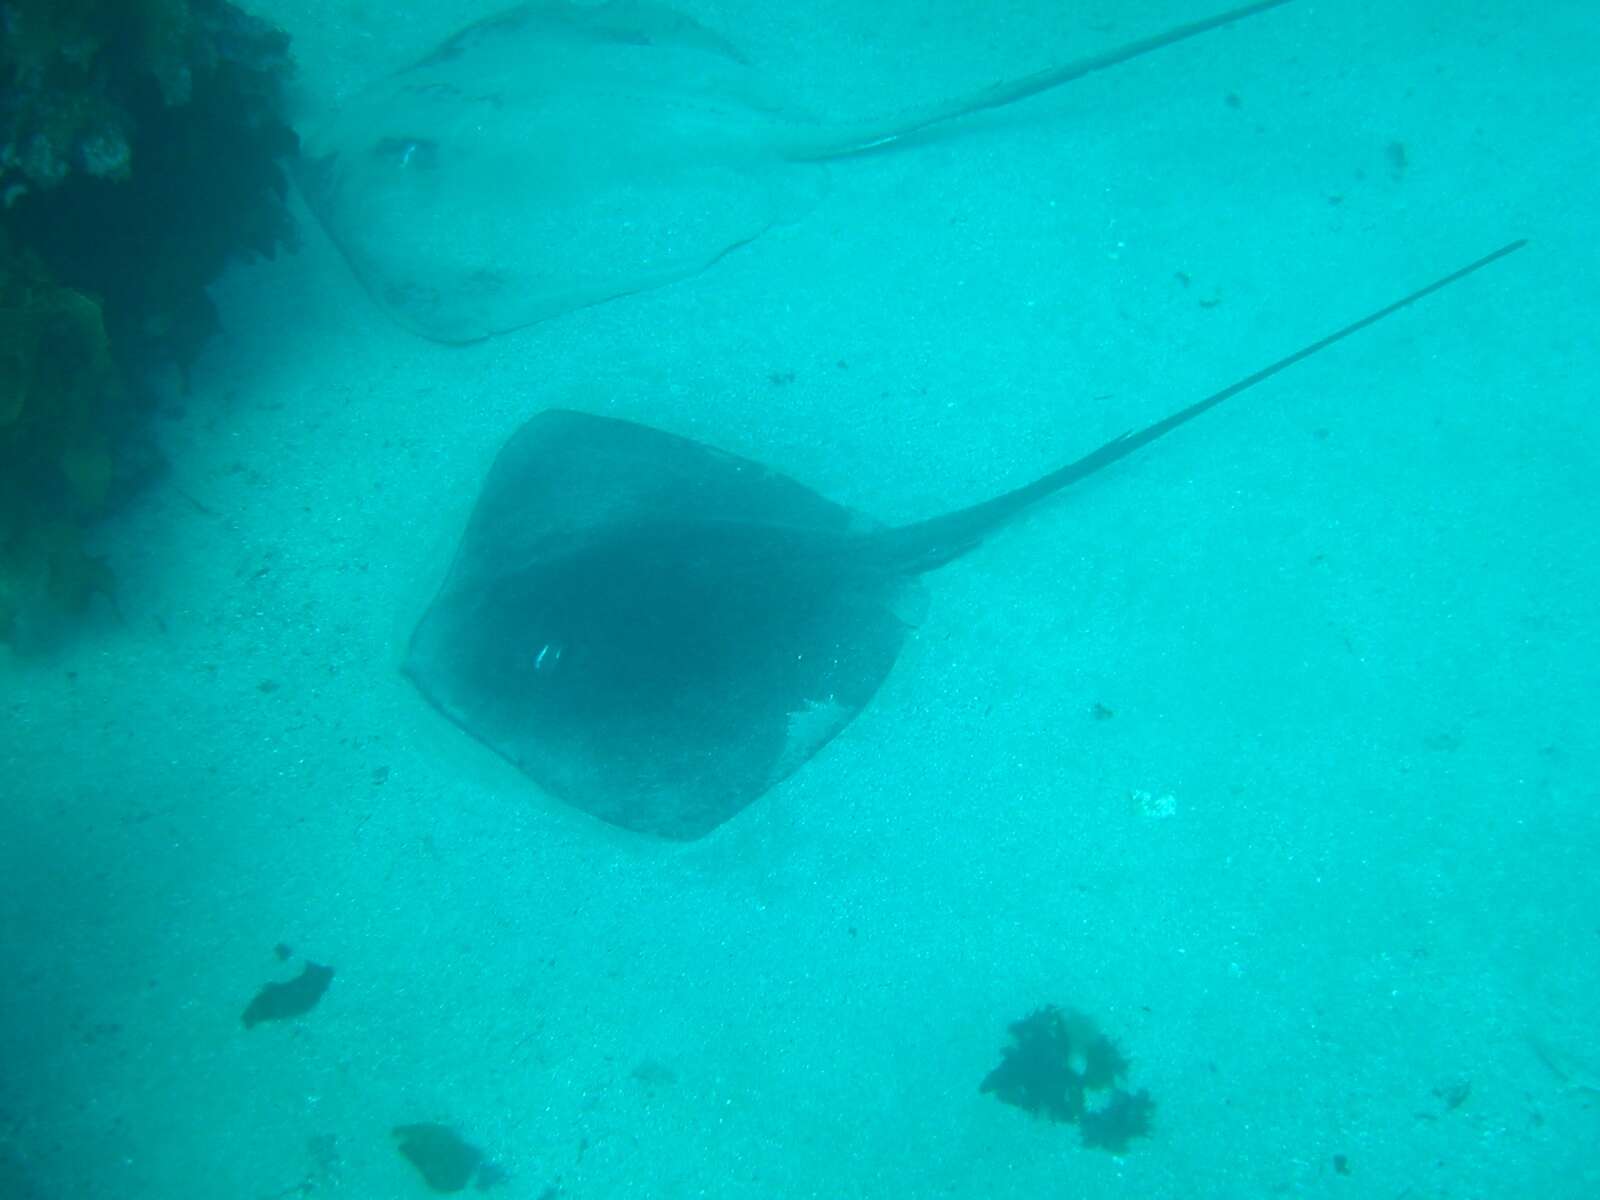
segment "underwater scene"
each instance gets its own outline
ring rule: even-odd
[[[1600,30],[1589,1],[805,0],[782,6],[741,0],[0,0],[0,1017],[0,1199],[347,1198],[653,1199],[1600,1196],[1600,415],[1596,415]]]

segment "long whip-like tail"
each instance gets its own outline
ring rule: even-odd
[[[1019,488],[976,505],[921,522],[888,530],[874,538],[873,552],[908,573],[919,573],[941,566],[977,546],[988,533],[1039,500],[1113,464],[1230,399],[1434,293],[1449,286],[1524,247],[1526,239],[1516,240],[1309,344],[1150,426],[1120,435],[1085,456]]]
[[[813,137],[801,136],[787,151],[787,157],[798,161],[840,157],[884,146],[944,121],[1008,105],[1169,46],[1291,2],[1287,0],[1260,0],[1068,63],[1057,65],[1019,78],[1001,81],[977,92],[897,114],[833,126]]]

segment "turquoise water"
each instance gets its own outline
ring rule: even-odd
[[[182,408],[158,423],[173,474],[103,530],[125,620],[104,612],[55,654],[0,662],[0,906],[9,968],[0,1033],[0,1186],[21,1197],[426,1196],[390,1128],[445,1122],[503,1168],[505,1196],[1493,1196],[1587,1197],[1600,1191],[1600,912],[1595,519],[1596,27],[1590,4],[1296,4],[906,149],[836,165],[819,205],[693,278],[464,348],[424,343],[378,313],[309,218],[299,255],[234,271],[217,291],[225,325]],[[885,521],[910,521],[999,492],[1179,407],[1516,236],[1529,248],[1234,402],[1057,501],[930,580],[928,612],[875,703],[807,767],[706,840],[679,846],[629,836],[561,807],[433,713],[396,668],[497,446],[531,413],[556,404],[639,420],[761,460]],[[804,6],[693,5],[805,108],[850,115],[952,94],[1207,13],[1208,5],[1003,3],[811,0]],[[979,1091],[1017,1019],[1048,1003],[1087,1012],[1115,1040],[1156,1105],[1151,1134],[1113,1155]],[[442,1],[395,17],[382,6],[277,0],[252,7],[295,35],[307,113],[410,59],[494,5]],[[252,996],[312,960],[336,972],[311,1013],[243,1028]]]

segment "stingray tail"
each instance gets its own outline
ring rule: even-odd
[[[1290,2],[1286,0],[1261,0],[1066,64],[1055,66],[1024,77],[993,84],[973,94],[881,118],[867,119],[842,126],[832,125],[817,140],[790,145],[787,156],[798,161],[840,157],[887,145],[938,123],[989,109],[1005,106],[1198,35]]]
[[[1026,485],[982,503],[915,524],[886,530],[872,539],[873,559],[905,574],[918,574],[942,566],[976,547],[990,533],[1038,501],[1113,464],[1231,398],[1525,246],[1525,238],[1510,243],[1288,355],[1148,427],[1120,435],[1089,454]]]

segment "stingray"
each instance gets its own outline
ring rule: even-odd
[[[414,630],[403,669],[438,710],[516,766],[549,794],[617,826],[672,839],[693,840],[714,829],[807,761],[865,707],[892,668],[916,614],[919,577],[962,556],[1038,501],[1109,466],[1241,392],[1521,247],[1515,241],[1140,431],[1127,433],[1033,482],[984,502],[905,526],[885,527],[756,462],[629,421],[555,409],[536,414],[509,439],[491,467],[443,585]]]
[[[693,274],[772,225],[799,216],[819,192],[821,163],[895,141],[952,118],[1005,105],[1289,1],[1253,3],[1100,54],[986,88],[975,94],[885,118],[827,123],[806,119],[768,95],[744,57],[722,37],[685,16],[642,0],[615,0],[596,6],[529,4],[471,25],[415,64],[356,94],[324,121],[305,131],[298,174],[303,195],[372,297],[402,325],[446,343],[470,341]]]

